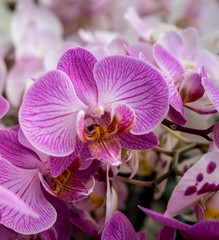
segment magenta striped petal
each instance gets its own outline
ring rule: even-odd
[[[173,77],[176,77],[182,74],[183,74],[184,70],[181,64],[169,53],[159,44],[155,44],[154,47],[154,57],[157,63],[162,70],[169,75]]]
[[[184,117],[184,109],[182,100],[176,87],[172,79],[168,77],[166,77],[167,82],[169,87],[169,91],[170,97],[169,95],[170,106],[169,110],[168,115],[172,121],[177,124],[183,125],[186,123],[186,119]]]
[[[80,109],[85,109],[86,107],[76,96],[73,86],[66,74],[57,70],[49,72],[38,79],[30,88],[26,93],[19,114],[21,127],[29,142],[41,151],[54,156],[66,156],[74,151],[76,133],[75,126],[75,122],[77,114]]]
[[[51,227],[55,223],[56,219],[56,212],[52,205],[48,202],[44,196],[40,185],[40,181],[38,177],[38,170],[28,170],[19,168],[13,165],[6,160],[0,159],[0,185],[7,188],[14,193],[23,200],[25,204],[31,208],[40,217],[33,217],[26,214],[16,208],[12,208],[11,204],[4,203],[0,205],[1,218],[0,223],[14,230],[19,233],[28,234],[35,234],[46,230]]]
[[[120,138],[121,147],[124,148],[134,150],[143,150],[150,149],[158,145],[159,143],[159,141],[156,135],[152,132],[150,132],[150,133],[142,135],[136,135],[129,133],[117,136]]]
[[[116,124],[117,122],[118,124],[118,129],[117,134],[123,134],[130,131],[133,127],[135,123],[135,115],[132,109],[128,106],[125,104],[117,103],[112,105],[112,111],[111,115],[113,116],[113,121],[115,117]]]
[[[131,223],[127,217],[122,213],[120,212],[116,212],[112,217],[109,222],[104,229],[102,233],[101,239],[104,240],[138,240],[138,236],[135,231]]]
[[[208,77],[206,72],[205,71],[204,66],[202,69],[202,84],[204,88],[207,95],[216,109],[218,112],[219,110],[219,91],[210,81]]]
[[[179,92],[182,99],[183,103],[192,102],[196,101],[197,100],[202,97],[205,91],[201,83],[201,78],[200,74],[197,73],[192,71],[187,71],[183,80],[179,86]]]
[[[93,69],[97,61],[95,57],[89,52],[86,50],[82,48],[77,47],[69,50],[62,56],[58,64],[57,69],[58,69],[66,73],[69,77],[72,82],[74,86],[75,91],[77,95],[80,99],[82,101],[87,105],[91,103],[96,103],[97,101],[97,88],[96,83],[93,76]]]
[[[0,119],[5,115],[9,108],[9,105],[8,101],[1,96],[0,97]]]
[[[77,138],[76,137],[76,142],[75,151],[71,154],[65,157],[50,157],[50,171],[51,175],[53,178],[57,177],[67,168],[73,163],[75,159],[80,152],[83,146],[83,143]]]
[[[118,101],[126,104],[132,108],[136,117],[136,122],[134,128],[130,131],[134,134],[143,134],[148,132],[155,128],[160,123],[167,113],[168,107],[169,90],[166,82],[158,72],[146,63],[140,60],[125,56],[112,56],[104,59],[98,63],[94,69],[94,75],[98,88],[98,101],[99,105],[110,105]]]
[[[91,153],[93,157],[108,164],[116,166],[120,165],[122,163],[120,153],[121,155],[121,149],[120,140],[117,138],[108,138],[110,139],[97,140],[89,144],[89,148]]]
[[[40,216],[34,212],[29,206],[24,203],[24,201],[11,191],[4,187],[5,186],[0,186],[0,204],[7,204],[8,207],[13,208],[18,211],[19,211],[23,214],[38,218]]]
[[[166,51],[177,59],[179,59],[181,56],[181,48],[183,47],[183,43],[182,38],[177,31],[171,30],[165,32],[160,34],[158,41],[158,45],[159,43]]]
[[[219,122],[217,122],[214,127],[213,135],[213,139],[218,149],[219,149]]]
[[[5,159],[14,165],[18,167],[20,167],[28,169],[36,169],[40,163],[40,159],[38,157],[34,152],[27,148],[21,145],[18,140],[18,133],[14,131],[10,130],[1,130],[0,133],[0,154],[1,158]]]

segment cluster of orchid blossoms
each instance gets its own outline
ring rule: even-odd
[[[219,14],[219,2],[215,0],[208,1],[200,0],[138,0],[134,1],[110,0],[99,1],[79,0],[70,1],[66,0],[21,0],[19,1],[1,1],[0,6],[1,17],[0,30],[0,210],[0,239],[35,240],[67,240],[71,239],[134,240],[158,239],[217,240],[219,236],[219,126],[218,120],[219,104],[219,34],[218,30]],[[137,202],[130,204],[134,187],[141,189],[141,193],[152,188],[144,196],[135,191]],[[144,213],[139,227],[131,216],[138,212]],[[151,218],[164,225],[154,230],[149,222]],[[160,204],[159,212],[152,209]],[[143,227],[144,217],[146,221]]]

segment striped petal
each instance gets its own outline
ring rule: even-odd
[[[169,90],[166,82],[160,74],[148,64],[140,60],[125,56],[111,56],[100,61],[94,68],[94,77],[97,83],[98,91],[98,101],[99,105],[108,106],[116,102],[120,102],[129,105],[134,112],[136,117],[136,122],[131,132],[134,134],[143,134],[148,132],[155,128],[160,123],[167,113],[168,107]]]
[[[57,70],[49,72],[38,79],[30,88],[26,93],[19,113],[20,123],[22,129],[29,142],[41,151],[54,156],[65,156],[72,153],[75,147],[76,136],[75,123],[77,114],[80,109],[84,109],[87,107],[77,98],[72,84],[66,74]]]
[[[51,227],[55,223],[56,219],[56,212],[52,205],[48,202],[44,196],[40,185],[40,181],[38,177],[38,170],[28,170],[20,168],[14,166],[6,160],[0,159],[0,184],[11,191],[23,200],[25,204],[33,210],[40,217],[32,217],[27,214],[23,213],[23,210],[18,209],[11,206],[11,203],[2,203],[0,207],[1,217],[0,223],[1,223],[7,227],[12,229],[19,233],[28,234],[35,234],[46,230]]]
[[[82,101],[87,105],[91,103],[95,103],[97,100],[97,88],[96,83],[93,76],[93,69],[97,61],[95,57],[89,52],[86,50],[82,48],[77,47],[69,50],[62,56],[58,64],[57,68],[62,71],[65,72],[72,82],[74,86],[75,91],[77,95],[80,99]]]

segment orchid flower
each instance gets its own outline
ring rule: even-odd
[[[182,99],[183,104],[190,109],[195,111],[199,113],[215,113],[215,109],[209,109],[208,103],[205,99],[204,104],[204,109],[201,103],[197,106],[196,102],[203,100],[205,96],[203,97],[205,90],[202,85],[202,75],[201,71],[202,65],[206,68],[211,77],[215,82],[218,77],[218,71],[217,71],[219,64],[217,60],[210,52],[202,50],[198,50],[198,35],[197,31],[193,28],[188,28],[180,32],[174,31],[168,31],[161,34],[158,42],[154,46],[154,57],[157,63],[167,77],[171,81],[174,83]]]
[[[35,82],[26,93],[19,114],[20,123],[23,131],[29,142],[39,150],[53,156],[66,156],[70,154],[75,150],[76,140],[77,135],[82,143],[90,142],[89,147],[92,156],[106,163],[113,165],[121,165],[120,156],[121,147],[132,149],[148,149],[157,145],[158,141],[156,136],[151,131],[162,121],[166,114],[168,109],[168,88],[166,82],[158,72],[142,61],[124,56],[113,56],[105,58],[98,62],[92,54],[83,48],[75,48],[69,50],[63,55],[58,64],[57,70],[46,73]]]
[[[83,181],[75,180],[75,178],[71,181],[63,175],[52,179],[53,186],[48,184],[45,179],[50,179],[48,168],[48,156],[32,150],[20,144],[18,140],[18,133],[11,130],[2,130],[0,133],[0,145],[1,143],[0,153],[1,157],[0,162],[0,185],[11,191],[25,203],[30,208],[39,216],[31,216],[23,210],[12,207],[12,203],[5,202],[0,206],[1,218],[0,223],[14,230],[19,233],[28,234],[35,234],[46,230],[52,227],[56,220],[56,211],[45,197],[40,182],[45,186],[47,191],[56,193],[58,194],[52,194],[60,198],[69,199],[82,198],[85,196],[89,195],[93,188],[87,189],[83,183]],[[20,139],[26,146],[31,145],[23,139],[20,133]],[[67,184],[68,186],[70,181],[70,187],[65,187]]]
[[[18,142],[18,135],[15,131],[7,130],[1,130],[0,135],[0,141],[1,145],[0,152],[1,157],[0,162],[0,184],[14,193],[29,207],[40,217],[29,216],[21,210],[11,206],[8,202],[1,205],[0,209],[1,215],[0,223],[14,230],[19,233],[28,234],[35,234],[48,229],[56,222],[56,211],[52,206],[45,198],[40,185],[40,180],[38,176],[38,167],[44,164],[39,159],[35,153],[24,147]]]

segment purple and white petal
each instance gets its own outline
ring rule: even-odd
[[[213,140],[217,147],[218,149],[219,147],[219,122],[214,125],[213,134]]]
[[[82,110],[81,109],[78,113],[76,120],[76,130],[78,137],[81,140],[79,141],[85,142],[87,141],[84,130],[85,126],[85,112]]]
[[[183,46],[183,42],[182,38],[178,32],[173,30],[170,30],[160,34],[158,41],[158,45],[159,44],[173,57],[179,60],[180,60],[181,54],[181,49]]]
[[[136,117],[136,122],[134,128],[130,131],[134,134],[143,134],[151,131],[160,123],[167,113],[168,107],[169,90],[166,82],[160,74],[148,64],[140,60],[125,56],[111,56],[100,61],[94,68],[94,77],[97,83],[98,91],[98,102],[100,106],[109,106],[114,103],[117,102],[125,103],[133,109]]]
[[[118,125],[117,135],[118,134],[123,134],[128,132],[134,127],[135,121],[135,114],[134,112],[128,105],[119,103],[115,103],[112,107],[111,118],[113,122],[115,117],[115,120]]]
[[[49,157],[50,156],[42,152],[37,149],[32,145],[30,143],[25,136],[21,128],[19,126],[18,133],[18,140],[22,145],[36,153],[41,161],[44,162],[48,161]]]
[[[94,105],[97,101],[97,88],[96,83],[93,76],[93,69],[95,65],[97,62],[96,58],[88,51],[85,49],[77,47],[78,48],[73,48],[68,50],[61,58],[58,64],[57,69],[61,70],[61,71],[65,72],[72,82],[74,88],[77,95],[80,99],[83,102],[87,105],[90,105],[90,103],[94,103]]]
[[[150,149],[158,145],[159,144],[159,140],[156,135],[152,132],[150,132],[150,133],[142,135],[135,135],[130,133],[122,134],[124,135],[119,135],[121,147],[124,148],[134,150],[143,150]]]
[[[65,157],[50,157],[50,170],[51,176],[55,178],[55,177],[59,176],[62,172],[72,164],[77,156],[80,152],[83,146],[83,143],[77,138],[76,137],[76,142],[75,149],[73,153]]]
[[[170,107],[169,110],[168,115],[172,121],[177,124],[183,125],[186,123],[186,119],[184,117],[184,112],[183,103],[178,91],[173,81],[170,77],[165,77],[167,81],[169,88],[169,95],[170,93],[169,100]]]
[[[89,148],[92,156],[97,159],[111,165],[116,166],[120,165],[122,163],[121,160],[121,147],[119,138],[107,138],[109,139],[99,140],[95,141],[89,144]]]
[[[0,95],[0,119],[6,114],[9,108],[9,104],[7,100]]]
[[[75,123],[77,114],[80,109],[84,109],[87,107],[77,98],[72,84],[67,75],[60,71],[56,70],[47,73],[38,79],[30,88],[26,93],[19,114],[20,125],[25,135],[30,143],[39,150],[53,156],[65,156],[72,153],[75,147],[76,137]]]
[[[208,77],[206,72],[205,71],[204,66],[202,69],[202,75],[201,73],[202,79],[202,84],[204,88],[207,95],[218,112],[219,110],[219,91],[210,81]]]
[[[219,182],[218,171],[219,167],[218,154],[217,152],[208,152],[195,164],[188,170],[186,172],[182,178],[176,186],[169,200],[166,212],[165,213],[166,216],[171,217],[175,216],[183,212],[189,208],[196,203],[199,199],[207,194],[219,189]]]
[[[0,204],[7,204],[7,206],[14,209],[15,210],[19,211],[23,214],[27,215],[27,216],[29,215],[33,217],[39,217],[29,206],[25,204],[23,200],[20,198],[14,193],[8,189],[1,185],[0,188]]]
[[[192,102],[196,101],[197,100],[202,97],[205,91],[201,83],[201,78],[200,74],[197,73],[192,71],[187,71],[183,80],[179,86],[179,93],[182,99],[183,103]]]
[[[0,155],[2,159],[5,159],[15,166],[27,169],[37,169],[41,162],[38,156],[34,152],[27,148],[21,145],[18,140],[18,133],[14,131],[10,130],[1,130],[0,133]]]
[[[187,27],[189,28],[184,29],[181,33],[182,40],[183,42],[181,50],[181,58],[186,61],[194,61],[195,58],[197,53],[198,41],[198,33],[196,29],[192,27]]]
[[[183,66],[180,63],[177,59],[176,59],[159,44],[155,44],[154,47],[154,57],[157,63],[162,70],[167,74],[173,77],[177,77],[183,74],[184,72]]]
[[[103,240],[138,240],[137,234],[136,233],[132,225],[128,219],[124,214],[120,212],[116,212],[112,217],[104,229],[102,233],[101,238]],[[116,228],[116,232],[115,230]]]
[[[38,170],[29,170],[19,168],[13,165],[6,160],[0,159],[0,183],[2,186],[7,188],[23,200],[25,204],[33,210],[40,217],[34,217],[30,216],[15,208],[11,207],[11,204],[5,203],[0,205],[1,218],[0,223],[14,230],[19,233],[28,234],[35,234],[41,232],[50,228],[55,223],[56,219],[56,211],[52,206],[46,199],[43,194],[38,176]]]

